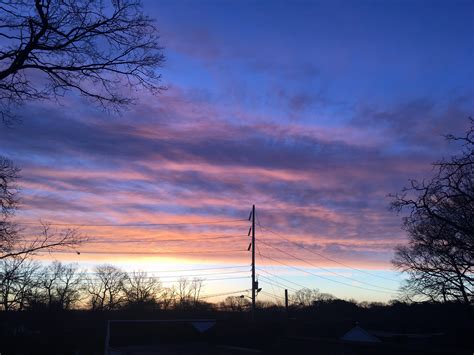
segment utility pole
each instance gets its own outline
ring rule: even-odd
[[[255,276],[255,205],[253,205],[252,210],[252,250],[251,248],[252,254],[252,320],[256,319],[255,318],[256,300],[256,290],[258,287],[256,283]]]
[[[288,291],[289,290],[285,289],[285,309],[287,313],[288,311]]]

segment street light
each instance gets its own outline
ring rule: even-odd
[[[252,297],[244,295],[240,295],[239,297],[241,298],[245,298],[246,297],[250,299],[252,299]],[[262,288],[258,288],[256,291],[257,294],[262,291]]]

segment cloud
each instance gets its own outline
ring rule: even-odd
[[[262,224],[300,240],[332,257],[358,263],[388,263],[392,246],[404,239],[399,227],[399,218],[387,210],[387,193],[397,191],[406,179],[429,167],[423,154],[394,155],[384,140],[373,136],[373,128],[366,130],[357,125],[331,127],[314,125],[307,127],[301,124],[279,124],[268,118],[268,123],[233,122],[221,117],[222,109],[188,99],[184,92],[176,91],[164,103],[144,105],[130,112],[125,119],[105,119],[74,112],[72,107],[62,113],[43,105],[30,109],[28,122],[2,135],[6,152],[23,168],[22,189],[22,209],[17,218],[30,220],[43,219],[53,222],[82,223],[167,223],[197,220],[241,219],[247,217],[250,205],[256,202]],[[175,251],[199,248],[196,244],[160,242],[171,237],[198,241],[204,235],[219,236],[225,234],[240,237],[232,239],[239,248],[247,248],[246,225],[223,224],[157,229],[84,227],[84,233],[95,239],[112,241],[100,249],[104,252],[128,251],[137,253],[150,251],[154,242],[144,243],[138,240],[154,238],[162,250]],[[228,241],[206,240],[206,248],[221,250],[228,246]],[[136,245],[118,243],[113,241],[138,239]],[[84,249],[94,251],[99,245],[92,244]],[[211,114],[203,119],[203,111]],[[388,138],[400,139],[396,134]]]
[[[444,147],[443,141],[435,133],[462,126],[461,116],[465,116],[465,106],[452,103],[437,106],[430,100],[416,100],[386,108],[360,104],[351,122],[340,121],[329,124],[325,120],[310,122],[281,120],[270,112],[257,114],[245,105],[229,107],[226,102],[216,101],[212,93],[174,87],[158,98],[145,96],[141,104],[131,108],[123,117],[106,117],[73,98],[65,102],[61,110],[47,103],[23,108],[24,123],[12,129],[2,128],[2,150],[22,167],[22,206],[18,219],[85,224],[118,223],[172,223],[190,221],[208,221],[246,218],[252,204],[256,203],[262,224],[337,259],[363,266],[384,265],[388,268],[393,246],[406,238],[400,228],[400,218],[389,211],[387,194],[399,191],[409,178],[429,176],[434,147]],[[146,252],[165,249],[178,258],[180,250],[204,248],[197,241],[203,236],[232,236],[232,247],[247,248],[247,225],[224,224],[217,225],[178,226],[153,230],[138,227],[128,228],[83,227],[84,232],[94,240],[108,240],[109,244],[92,244],[84,250],[110,252]],[[299,102],[292,110],[311,111],[312,97],[289,90],[281,93],[291,105],[293,99]],[[205,241],[206,249],[225,250],[230,242],[220,239]],[[248,256],[223,253],[241,261]],[[164,242],[171,238],[182,239],[190,238],[176,243]],[[120,240],[137,240],[136,244],[122,244]],[[211,253],[208,258],[226,258]]]
[[[444,150],[457,149],[455,145],[449,146],[442,137],[448,133],[461,134],[466,130],[468,123],[468,118],[471,114],[471,105],[474,100],[474,96],[454,97],[447,102],[437,102],[431,99],[412,99],[391,107],[377,107],[377,105],[360,105],[353,119],[352,124],[357,127],[364,125],[379,128],[393,144],[396,149],[416,151],[422,149],[426,149],[425,154],[429,151],[436,152],[432,147],[438,147]]]

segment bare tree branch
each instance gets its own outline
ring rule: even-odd
[[[18,231],[15,225],[12,223],[11,218],[17,208],[17,202],[18,204],[17,195],[18,189],[15,182],[19,175],[19,169],[15,167],[11,161],[4,157],[0,156],[0,255],[6,253],[12,249],[13,244],[17,237]]]
[[[0,8],[0,114],[5,122],[12,118],[11,107],[28,101],[62,96],[69,91],[75,91],[106,109],[117,109],[134,101],[131,92],[142,88],[154,93],[160,92],[163,88],[160,84],[161,76],[155,71],[165,60],[158,42],[158,32],[152,20],[144,14],[139,0],[34,0],[34,6],[29,0],[2,0]]]
[[[80,253],[76,248],[82,243],[86,241],[86,239],[80,235],[77,229],[67,229],[60,231],[52,231],[48,224],[42,223],[42,230],[40,234],[31,240],[11,241],[16,246],[7,252],[2,253],[0,256],[0,260],[24,255],[34,255],[42,251],[52,252],[59,249],[60,250],[69,249],[73,252]]]
[[[87,291],[90,295],[90,303],[92,310],[109,310],[116,309],[122,305],[125,299],[124,286],[125,281],[127,278],[127,274],[120,269],[111,265],[106,264],[95,267],[94,272],[94,277],[89,278]]]
[[[127,274],[124,284],[124,289],[127,306],[135,306],[158,305],[157,301],[157,297],[162,287],[160,281],[155,277],[150,276],[144,271],[134,271]]]
[[[410,238],[408,245],[397,248],[393,262],[396,267],[410,277],[402,288],[407,296],[412,299],[420,296],[433,301],[443,301],[454,300],[467,304],[474,303],[474,139],[474,121],[470,119],[471,127],[463,137],[447,136],[447,140],[463,142],[463,149],[461,154],[448,160],[442,160],[434,164],[436,173],[430,181],[412,181],[410,187],[403,190],[401,194],[395,195],[391,207],[398,211],[407,210],[409,215],[404,219],[404,227]]]

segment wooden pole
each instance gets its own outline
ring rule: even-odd
[[[256,300],[256,291],[255,270],[255,205],[253,205],[252,210],[252,320],[256,319],[255,318]]]

